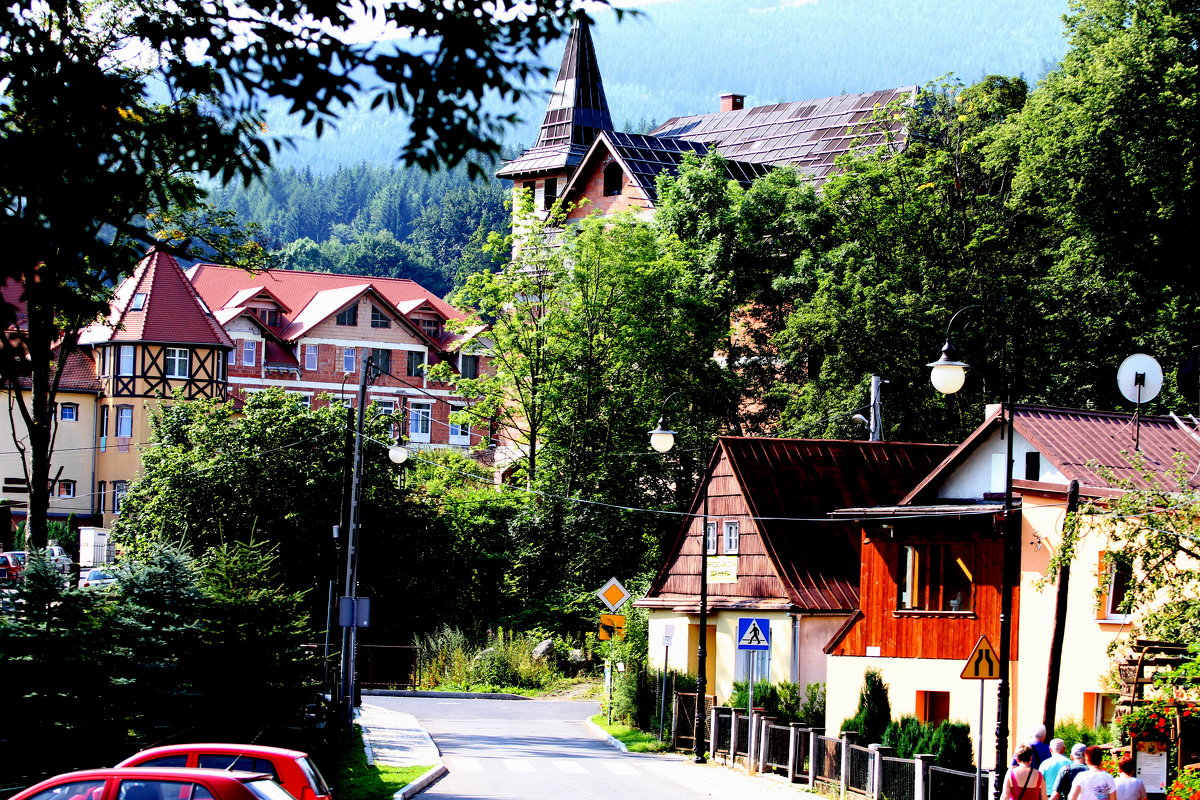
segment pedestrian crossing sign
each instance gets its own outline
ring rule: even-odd
[[[757,650],[764,651],[770,649],[770,620],[766,618],[738,618],[738,650]]]

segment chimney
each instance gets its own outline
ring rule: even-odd
[[[744,106],[745,96],[741,94],[729,93],[723,93],[720,97],[720,113],[741,110]]]

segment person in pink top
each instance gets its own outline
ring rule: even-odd
[[[1005,777],[1001,793],[1001,800],[1046,800],[1045,782],[1043,776],[1032,764],[1034,756],[1034,750],[1032,746],[1026,744],[1019,747],[1016,752],[1016,765],[1009,770]]]
[[[1069,796],[1069,800],[1116,800],[1116,786],[1113,777],[1101,768],[1104,756],[1104,750],[1096,746],[1089,746],[1085,752],[1085,759],[1088,765],[1088,770],[1080,774],[1074,779]]]

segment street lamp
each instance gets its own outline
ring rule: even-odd
[[[694,725],[694,763],[705,764],[704,736],[707,647],[706,641],[707,627],[708,492],[707,484],[704,484],[703,507],[701,522],[700,545],[699,595],[700,605],[699,610],[696,703]],[[659,453],[666,453],[673,448],[676,433],[665,426],[663,412],[667,403],[681,392],[675,392],[668,396],[663,402],[656,428],[648,432],[652,449]],[[663,669],[668,668],[664,662]]]
[[[1014,413],[1011,401],[1011,385],[1008,385],[1001,405],[1002,435],[1006,441],[1004,496],[1002,524],[1001,600],[998,655],[1000,663],[1000,674],[997,686],[996,769],[998,773],[1007,763],[1009,729],[1008,708],[1010,691],[1012,595],[1019,563],[1020,528],[1018,515],[1013,503],[1013,459]],[[955,318],[965,310],[983,308],[977,304],[957,310],[947,326],[946,338],[939,359],[926,365],[931,368],[930,380],[936,390],[944,394],[952,394],[962,389],[969,365],[957,359],[950,335]]]

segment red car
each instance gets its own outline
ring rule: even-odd
[[[0,553],[0,580],[17,580],[21,575],[24,569],[26,560],[26,553],[23,551],[10,551]]]
[[[132,769],[108,768],[67,773],[48,779],[12,796],[9,800],[293,800],[284,790],[266,774],[247,772],[190,769],[144,768]]]
[[[307,754],[299,751],[265,746],[242,744],[201,743],[163,746],[144,750],[119,763],[116,767],[180,767],[242,770],[269,775],[297,800],[331,800],[331,791],[317,768]]]

